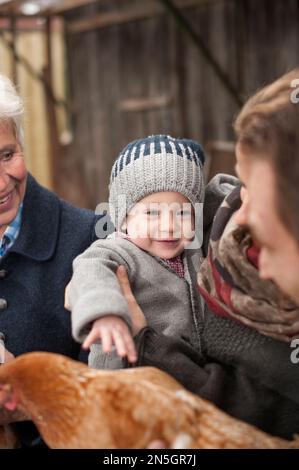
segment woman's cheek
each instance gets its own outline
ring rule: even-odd
[[[13,168],[14,177],[19,180],[23,180],[26,177],[27,173],[27,169],[25,163],[24,157],[22,156],[18,156],[20,157],[16,157]]]

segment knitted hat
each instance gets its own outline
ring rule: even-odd
[[[112,169],[109,188],[110,192],[109,196],[110,214],[117,230],[120,230],[125,217],[135,204],[144,197],[157,192],[172,191],[180,193],[187,197],[193,205],[203,202],[204,192],[203,167],[205,157],[202,147],[194,140],[174,138],[164,135],[156,135],[131,142],[122,150]]]

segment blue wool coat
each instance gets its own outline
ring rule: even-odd
[[[71,277],[72,269],[72,260],[89,246],[94,238],[95,214],[91,211],[76,208],[60,200],[57,196],[38,184],[29,173],[23,207],[22,223],[19,235],[12,248],[0,263],[0,330],[5,336],[5,347],[16,356],[31,351],[47,351],[63,354],[76,359],[80,351],[80,346],[71,338],[71,330],[70,313],[64,309],[64,289]]]

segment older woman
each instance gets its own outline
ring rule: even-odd
[[[72,260],[89,246],[94,236],[95,214],[91,211],[77,209],[62,201],[54,194],[39,185],[32,176],[27,172],[24,159],[21,120],[23,112],[23,103],[11,82],[5,77],[0,75],[0,332],[4,334],[7,359],[31,351],[49,351],[66,355],[77,359],[81,348],[72,338],[69,313],[64,309],[64,289],[71,276]],[[7,422],[7,417],[0,410],[0,424]],[[17,415],[14,419],[22,419]]]

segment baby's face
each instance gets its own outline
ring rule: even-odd
[[[180,193],[167,191],[155,193],[148,196],[139,201],[131,210],[126,219],[126,224],[127,234],[135,245],[155,256],[166,259],[170,259],[182,253],[186,247],[194,237],[194,210],[192,205],[188,199]]]

